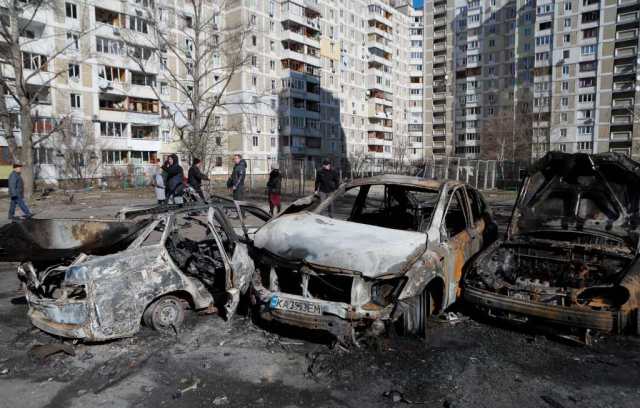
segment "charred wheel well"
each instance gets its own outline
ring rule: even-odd
[[[155,297],[149,302],[145,306],[145,311],[155,302],[159,299],[165,296],[174,296],[179,299],[188,303],[188,304],[191,309],[195,309],[195,304],[194,300],[192,296],[188,291],[182,290],[178,290],[176,291],[163,293]]]

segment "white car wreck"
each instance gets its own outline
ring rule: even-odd
[[[397,322],[403,332],[425,336],[428,316],[450,306],[458,297],[460,280],[466,261],[496,239],[497,229],[483,198],[478,191],[462,183],[437,181],[405,176],[380,176],[355,181],[342,186],[323,203],[316,197],[301,199],[256,232],[252,254],[257,267],[251,298],[262,319],[331,333],[340,341],[347,342],[353,339],[357,330],[365,329],[375,334],[383,332],[388,322]],[[330,206],[339,216],[335,219],[322,215]]]
[[[124,251],[104,256],[81,255],[68,266],[55,266],[38,272],[30,262],[22,264],[18,273],[27,283],[28,315],[34,325],[46,332],[64,337],[96,341],[132,336],[138,332],[142,321],[158,331],[173,331],[179,328],[185,318],[185,309],[219,311],[228,316],[234,313],[242,294],[246,292],[255,269],[248,252],[247,243],[237,235],[225,215],[226,209],[222,206],[201,206],[170,212],[160,212]],[[258,214],[268,220],[268,214]]]

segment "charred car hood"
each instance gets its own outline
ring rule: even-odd
[[[607,238],[623,242],[632,250],[636,250],[638,242],[638,210],[640,199],[640,165],[627,157],[616,153],[590,154],[571,154],[556,152],[551,152],[531,166],[528,171],[519,194],[513,213],[508,232],[508,239],[534,238],[538,236],[561,240],[570,234],[562,235],[562,231],[571,232],[573,236],[585,234],[601,236],[603,244],[611,243]]]
[[[254,247],[264,250],[277,257],[292,262],[301,262],[327,270],[336,270],[357,273],[370,278],[380,277],[385,275],[400,274],[407,270],[426,249],[426,235],[418,232],[396,230],[338,220],[306,212],[284,215],[266,224],[255,234]]]

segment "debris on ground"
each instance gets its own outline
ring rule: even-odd
[[[219,396],[214,399],[212,404],[215,406],[227,405],[229,402],[229,400],[227,396]]]
[[[75,352],[73,346],[68,344],[60,343],[55,344],[44,344],[34,345],[30,350],[30,354],[40,360],[44,359],[52,355],[63,352],[64,353],[71,356],[75,356]]]
[[[427,402],[421,401],[415,401],[407,399],[400,391],[395,390],[391,390],[389,391],[385,391],[382,395],[386,398],[390,399],[393,403],[397,403],[401,402],[407,404],[424,404]]]

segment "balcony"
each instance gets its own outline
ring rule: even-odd
[[[622,125],[631,124],[633,123],[632,116],[630,115],[616,115],[611,117],[611,124],[616,125]]]
[[[627,98],[625,99],[613,99],[612,103],[612,107],[614,108],[621,109],[628,109],[633,108],[634,103],[634,99],[632,98]]]
[[[625,47],[623,48],[616,48],[614,54],[615,58],[634,57],[636,54],[636,47]]]
[[[614,68],[614,74],[620,75],[627,74],[631,74],[635,73],[636,69],[636,68],[635,64],[626,64],[624,65],[615,65]]]
[[[635,86],[633,82],[615,82],[613,85],[613,90],[619,92],[633,91],[635,90]]]

